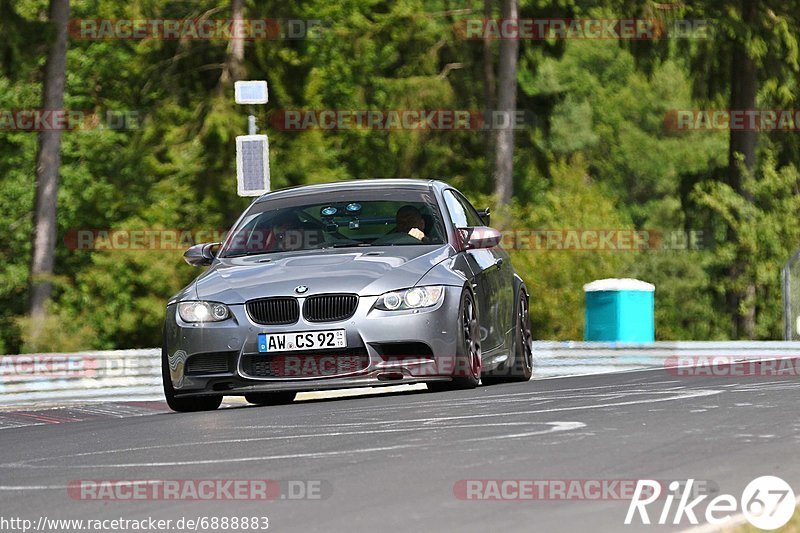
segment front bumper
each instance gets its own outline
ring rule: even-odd
[[[229,305],[233,317],[220,323],[192,324],[184,322],[177,316],[175,303],[168,306],[165,333],[165,347],[171,380],[177,396],[217,394],[238,395],[254,392],[324,390],[449,380],[458,367],[458,322],[461,287],[447,286],[442,300],[437,306],[427,309],[388,312],[373,309],[377,296],[360,296],[355,314],[347,320],[337,322],[311,323],[301,317],[294,325],[266,326],[254,323],[248,315],[243,304]],[[346,329],[347,348],[343,350],[298,352],[258,353],[258,333],[310,332],[333,329]],[[303,307],[303,298],[299,298],[299,305]],[[312,367],[310,372],[307,364],[313,361]]]

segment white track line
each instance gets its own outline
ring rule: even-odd
[[[0,464],[0,467],[46,469],[50,468],[107,469],[140,467],[183,466],[204,464],[233,463],[282,459],[312,458],[379,451],[426,447],[427,443],[420,445],[403,445],[398,447],[353,449],[341,452],[312,452],[308,453],[257,457],[223,458],[207,460],[197,460],[81,465],[37,465],[32,463],[43,459],[36,459],[13,463]],[[712,396],[723,392],[719,390],[698,390],[696,391],[676,391],[671,397],[649,398],[619,402],[613,402],[545,409],[538,409],[505,413],[495,413],[419,418],[401,421],[405,423],[437,424],[442,422],[475,420],[525,415],[587,410],[647,403],[656,403]],[[524,434],[515,433],[510,435],[498,435],[493,438],[515,438]],[[576,429],[576,427],[562,427],[556,426],[550,430],[562,431]],[[231,445],[246,439],[228,439]],[[163,444],[146,448],[153,450],[163,447]],[[205,443],[183,443],[184,446],[204,444]],[[433,426],[437,429],[447,429],[448,426]],[[61,456],[66,459],[72,456]],[[266,439],[271,437],[260,437]]]

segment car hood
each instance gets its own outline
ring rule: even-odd
[[[354,293],[363,296],[372,296],[396,289],[414,286],[426,272],[451,255],[452,249],[448,244],[440,247],[412,246],[372,247],[355,252],[351,249],[277,253],[235,258],[221,258],[196,280],[195,287],[198,299],[233,304],[239,304],[251,299],[269,296],[296,295],[295,288],[302,285],[309,289],[302,296],[333,292]]]

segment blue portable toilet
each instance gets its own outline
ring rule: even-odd
[[[650,343],[654,341],[654,285],[646,282],[634,279],[602,279],[584,285],[586,307],[584,341],[610,341],[640,343]]]

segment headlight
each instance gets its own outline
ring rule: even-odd
[[[221,303],[198,301],[188,301],[178,303],[178,314],[183,321],[191,323],[206,322],[218,322],[228,319],[231,315],[227,306]]]
[[[388,292],[379,297],[374,308],[387,311],[423,308],[434,306],[440,302],[444,294],[444,287],[440,286],[423,286],[403,290]]]

